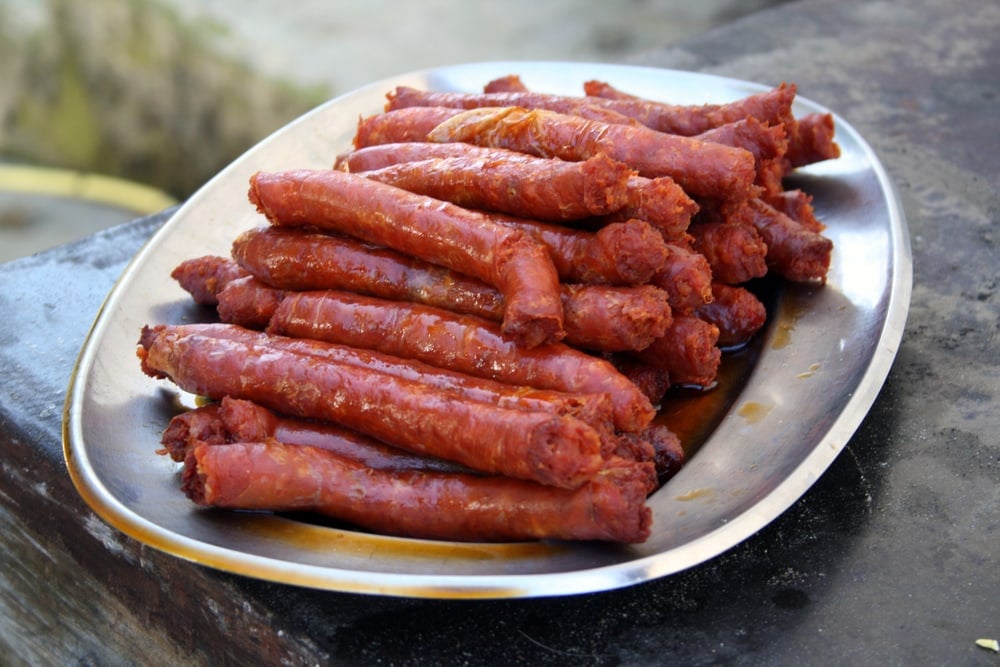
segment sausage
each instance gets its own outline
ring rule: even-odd
[[[780,194],[768,196],[765,201],[773,207],[788,216],[810,231],[820,233],[825,230],[825,225],[817,218],[812,203],[812,196],[800,189],[783,190]]]
[[[538,158],[516,151],[458,142],[437,143],[424,141],[377,144],[339,154],[334,164],[335,169],[357,173],[369,172],[402,163],[421,161],[436,158],[452,158],[461,157],[469,160],[514,159],[531,159],[545,161],[550,158]],[[605,221],[623,221],[632,218],[644,219],[663,231],[668,238],[676,227],[681,233],[697,209],[697,205],[687,195],[680,186],[668,177],[652,179],[632,175],[627,178],[624,204],[613,213],[602,216]]]
[[[642,349],[664,334],[672,316],[668,294],[663,290],[651,285],[640,285],[632,287],[616,287],[581,285],[563,285],[563,302],[567,331],[566,343],[585,349],[603,352],[616,352]]]
[[[247,399],[291,416],[327,420],[418,454],[438,456],[486,473],[501,474],[566,488],[578,487],[603,467],[600,436],[593,428],[572,417],[510,409],[464,400],[460,394],[369,369],[305,354],[299,354],[266,344],[269,337],[262,333],[254,344],[196,333],[191,330],[161,325],[143,328],[138,351],[143,371],[152,377],[169,378],[183,390],[219,400],[224,396]]]
[[[783,125],[790,134],[796,123],[791,107],[798,89],[794,84],[784,83],[777,87],[730,102],[721,104],[676,105],[653,101],[622,93],[609,84],[597,81],[590,81],[583,84],[586,95],[606,99],[605,106],[636,119],[645,126],[664,132],[686,136],[694,136],[721,125],[751,117],[771,125]]]
[[[191,295],[196,304],[214,306],[218,304],[217,293],[231,280],[248,275],[246,270],[234,264],[226,257],[207,255],[186,260],[173,269],[170,275]]]
[[[349,151],[338,155],[334,164],[335,169],[357,173],[370,171],[401,163],[440,158],[464,157],[469,159],[507,157],[515,158],[524,157],[534,157],[517,151],[481,146],[458,142],[446,143],[437,143],[425,141],[410,141],[376,144]]]
[[[355,175],[334,170],[301,170],[270,174],[258,173],[251,177],[250,199],[273,224],[298,226],[312,225],[356,237],[368,242],[386,246],[474,277],[494,286],[504,295],[503,332],[525,347],[556,341],[564,336],[559,276],[545,247],[530,237],[477,212]]]
[[[192,410],[188,410],[172,417],[161,437],[161,446],[156,452],[161,455],[166,455],[176,462],[183,462],[187,451],[194,443],[219,444],[231,441],[221,417],[221,406],[217,403],[211,403]]]
[[[690,233],[693,238],[693,249],[706,258],[710,267],[713,280],[727,284],[736,285],[764,276],[768,269],[766,258],[768,248],[754,226],[737,222],[709,222],[691,225]]]
[[[748,117],[712,128],[694,136],[705,141],[710,141],[744,149],[752,153],[758,164],[783,158],[788,150],[789,141],[784,125],[771,125],[752,117]]]
[[[653,405],[659,405],[671,387],[669,375],[664,369],[652,366],[640,361],[628,354],[610,354],[605,357],[617,370],[639,388]]]
[[[637,100],[642,99],[637,95],[626,92],[618,88],[607,82],[596,80],[587,80],[583,86],[584,92],[586,96],[595,97],[608,100]]]
[[[698,308],[694,313],[697,317],[718,327],[719,331],[718,346],[724,349],[737,347],[746,344],[756,332],[762,328],[766,321],[766,309],[762,302],[751,292],[745,288],[716,282],[712,284],[713,301]]]
[[[221,321],[255,329],[264,329],[268,324],[279,303],[285,297],[285,292],[265,284],[254,276],[250,275],[228,282],[219,293],[217,311]]]
[[[460,394],[466,400],[491,404],[504,408],[572,416],[599,430],[606,430],[612,422],[612,404],[609,394],[593,392],[567,392],[502,382],[451,371],[410,359],[404,359],[372,350],[327,344],[322,341],[271,336],[266,339],[267,345],[296,354],[310,355],[339,364],[350,364]],[[201,324],[191,328],[177,325],[176,331],[232,340],[251,345],[261,342],[261,333],[225,324]]]
[[[504,154],[459,156],[404,162],[361,173],[366,177],[414,192],[470,208],[496,211],[538,220],[559,221],[577,220],[611,213],[625,206],[629,168],[601,154],[580,162],[570,162],[503,151]]]
[[[651,284],[664,290],[668,295],[668,299],[673,313],[689,313],[712,299],[711,287],[712,277],[711,268],[706,257],[679,243],[669,243],[667,258],[662,267],[649,279]]]
[[[721,351],[716,345],[719,338],[719,330],[717,326],[691,315],[675,315],[665,335],[643,350],[635,353],[641,361],[665,369],[669,374],[671,384],[677,386],[685,385],[703,387],[710,387],[714,385],[721,360]]]
[[[686,453],[678,436],[665,425],[654,423],[642,431],[639,436],[651,444],[654,451],[653,456],[657,475],[660,484],[665,482],[680,470],[687,459]]]
[[[503,314],[503,297],[497,290],[479,281],[437,266],[384,249],[365,245],[349,239],[300,230],[265,227],[246,231],[234,241],[233,256],[259,280],[254,284],[249,281],[238,290],[222,290],[218,310],[223,321],[260,329],[259,319],[243,320],[236,316],[246,313],[266,315],[269,320],[277,304],[272,295],[281,291],[263,284],[260,280],[286,289],[300,291],[327,289],[343,290],[400,301],[410,301],[500,322]],[[563,284],[561,288],[566,343],[584,349],[604,351],[617,351],[639,349],[661,334],[670,316],[669,302],[664,300],[665,293],[651,286],[619,286]]]
[[[219,403],[219,418],[228,434],[230,442],[251,442],[273,440],[290,445],[317,447],[357,461],[370,468],[380,469],[475,473],[474,471],[444,459],[413,454],[327,422],[290,418],[276,413],[251,401],[235,399],[226,396]]]
[[[269,332],[285,336],[309,338],[380,351],[395,356],[418,360],[442,368],[519,385],[570,392],[608,394],[612,402],[615,427],[621,430],[638,430],[652,419],[655,411],[646,397],[608,362],[560,343],[539,346],[526,350],[504,338],[497,324],[483,319],[410,303],[394,302],[345,293],[325,292],[298,292],[283,299],[271,321]]]
[[[810,164],[839,157],[841,153],[841,149],[834,139],[835,131],[835,124],[832,114],[816,112],[803,116],[797,120],[797,124],[790,136],[789,146],[786,157],[788,171]]]
[[[533,92],[525,90],[519,91],[472,93],[427,91],[401,85],[388,94],[385,108],[387,112],[417,107],[468,109],[488,107],[519,107],[533,109],[543,109],[605,123],[633,126],[639,125],[636,120],[611,108],[601,100],[591,100],[585,98]]]
[[[748,213],[750,222],[757,230],[767,247],[766,259],[769,270],[792,282],[816,282],[825,284],[832,256],[833,244],[831,240],[819,233],[812,231],[759,198],[754,198],[741,203],[740,208]]]
[[[654,423],[639,433],[622,434],[622,449],[636,448],[652,459],[658,487],[664,483],[683,467],[686,456],[679,437],[663,424]]]
[[[519,75],[515,74],[511,74],[496,78],[488,82],[484,86],[483,91],[487,93],[496,92],[512,92],[527,91],[528,89],[521,79]]]
[[[744,149],[656,131],[643,126],[632,126],[601,122],[541,109],[507,107],[472,109],[448,118],[427,135],[428,140],[439,142],[463,142],[512,149],[544,157],[555,157],[567,160],[582,160],[601,153],[626,164],[644,177],[670,176],[691,196],[739,199],[748,196],[756,174],[754,156]]]
[[[459,110],[443,107],[428,107],[424,106],[377,114],[360,119],[353,140],[354,147],[359,149],[363,147],[387,143],[426,141],[427,134],[435,127],[448,118],[457,114]]]
[[[695,136],[701,140],[714,142],[745,149],[754,155],[756,170],[755,184],[759,187],[763,194],[778,194],[783,190],[782,179],[788,172],[786,153],[790,145],[784,124],[770,125],[751,117],[724,124]]]
[[[686,232],[693,216],[698,210],[698,204],[670,177],[649,178],[633,175],[627,181],[627,203],[619,210],[602,218],[605,223],[635,219],[644,220],[658,230],[666,241],[687,240]]]
[[[508,478],[425,471],[378,470],[320,448],[291,446],[272,442],[194,447],[184,466],[182,489],[191,500],[200,505],[248,510],[303,511],[319,513],[378,533],[417,538],[464,541],[501,541],[547,539],[640,542],[648,538],[652,513],[645,504],[646,479],[629,468],[614,469],[576,489],[566,490]]]
[[[267,284],[286,290],[298,291],[324,289],[346,290],[390,299],[414,301],[502,321],[504,309],[503,295],[495,288],[466,275],[392,250],[363,243],[354,239],[300,229],[264,226],[242,232],[233,242],[232,256],[241,266]]]
[[[646,283],[668,258],[668,247],[660,233],[647,222],[636,219],[608,224],[593,232],[558,225],[494,214],[492,219],[529,235],[545,246],[561,280],[575,283],[621,285],[634,285]]]
[[[172,418],[162,437],[163,448],[159,453],[168,454],[174,461],[183,462],[191,449],[202,444],[225,444],[274,440],[289,445],[317,447],[360,462],[371,468],[405,470],[426,470],[473,473],[470,469],[443,459],[415,455],[327,422],[286,417],[250,401],[225,396],[220,401],[195,408]]]

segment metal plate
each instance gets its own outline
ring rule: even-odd
[[[311,524],[279,516],[201,510],[179,492],[178,465],[155,453],[160,435],[177,404],[191,400],[168,384],[145,377],[133,352],[143,324],[188,322],[200,312],[168,274],[182,260],[204,254],[228,255],[233,237],[261,221],[246,198],[248,178],[254,171],[329,166],[337,153],[348,149],[359,117],[381,111],[387,92],[398,84],[440,90],[476,91],[492,78],[518,72],[531,89],[578,95],[585,79],[602,79],[646,97],[680,103],[728,102],[768,88],[748,82],[669,70],[581,63],[500,62],[444,67],[381,81],[326,103],[275,133],[221,172],[178,210],[129,264],[103,306],[79,358],[67,396],[64,426],[64,453],[74,483],[89,505],[110,524],[148,545],[204,565],[257,578],[322,589],[415,597],[494,598],[564,595],[618,588],[678,572],[721,554],[768,524],[800,497],[834,460],[865,416],[884,381],[902,335],[911,289],[910,245],[902,212],[887,175],[865,140],[843,118],[835,117],[843,157],[800,170],[796,183],[808,191],[836,249],[825,289],[782,290],[754,369],[732,407],[683,470],[650,498],[654,531],[646,543],[628,546],[582,543],[469,544],[393,538]],[[826,109],[800,96],[793,111],[798,115]]]

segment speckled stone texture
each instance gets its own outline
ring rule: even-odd
[[[0,353],[0,442],[6,455],[0,496],[10,556],[2,565],[0,642],[31,662],[37,656],[84,664],[126,664],[138,656],[212,665],[256,655],[287,664],[642,665],[679,664],[783,665],[996,664],[997,655],[974,645],[977,638],[1000,636],[1000,537],[997,525],[1000,482],[997,257],[994,235],[1000,167],[997,121],[1000,6],[990,0],[862,2],[803,1],[760,13],[677,47],[638,54],[629,62],[702,71],[772,83],[795,81],[803,94],[842,114],[872,144],[898,188],[912,235],[914,282],[910,315],[896,362],[873,408],[843,452],[806,495],[767,528],[722,556],[678,575],[608,593],[562,598],[493,602],[410,600],[307,591],[203,570],[101,530],[59,471],[59,409],[72,362],[101,299],[130,256],[164,218],[138,221],[76,245],[0,267],[0,300],[5,316]],[[59,606],[43,595],[50,581],[74,583],[72,604]],[[140,633],[132,644],[100,641],[101,636],[125,631]],[[98,603],[81,605],[79,595],[88,591]]]

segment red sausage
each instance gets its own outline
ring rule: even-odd
[[[658,230],[666,241],[678,241],[687,239],[686,232],[692,217],[698,210],[698,206],[674,180],[668,177],[650,178],[639,176],[633,176],[628,179],[627,201],[624,207],[618,211],[603,218],[604,222],[626,221],[630,219],[644,220]]]
[[[217,311],[222,322],[237,324],[244,327],[263,330],[268,324],[278,305],[285,295],[284,291],[265,284],[252,275],[236,279],[227,283],[219,293]]]
[[[292,352],[267,344],[268,336],[261,334],[257,345],[195,333],[175,327],[144,328],[139,353],[144,372],[154,377],[168,377],[183,390],[216,399],[226,396],[247,399],[291,416],[327,420],[416,453],[439,456],[489,474],[501,474],[566,488],[576,488],[603,467],[600,436],[594,429],[573,417],[515,410],[464,400],[461,395],[365,368]]]
[[[444,157],[402,162],[362,173],[365,177],[469,208],[490,210],[538,220],[568,221],[609,214],[623,207],[626,203],[629,168],[601,154],[577,163],[505,151],[501,154]]]
[[[567,323],[567,343],[586,349],[605,352],[616,352],[642,349],[663,335],[670,323],[672,315],[668,294],[663,290],[651,285],[640,285],[632,287],[617,287],[578,285],[563,285],[565,319]]]
[[[271,295],[282,291],[263,285],[260,281],[295,291],[327,289],[343,290],[400,301],[409,301],[501,322],[503,311],[503,297],[496,289],[461,274],[388,250],[365,245],[349,239],[300,230],[266,227],[249,230],[234,241],[233,256],[259,280],[254,284],[249,281],[237,289],[220,291],[219,314],[224,321],[260,329],[259,319],[240,319],[246,313],[271,316],[277,304]],[[616,351],[640,349],[659,336],[669,320],[670,310],[663,291],[651,286],[620,286],[565,284],[561,286],[564,316],[565,343],[587,350]]]
[[[527,91],[528,89],[521,79],[519,75],[511,74],[496,78],[488,82],[484,86],[483,91],[487,93],[494,92],[508,92]]]
[[[718,327],[720,333],[717,343],[721,348],[731,348],[745,344],[766,322],[766,308],[754,294],[742,287],[713,283],[712,289],[714,298],[712,302],[701,307],[694,312],[697,317]]]
[[[756,228],[767,247],[766,259],[769,269],[784,278],[796,282],[814,282],[825,283],[832,256],[833,244],[831,240],[799,223],[759,198],[754,198],[742,203],[741,208],[748,210],[750,223]]]
[[[268,345],[291,353],[309,355],[338,364],[349,364],[459,394],[466,400],[490,404],[504,408],[572,416],[599,430],[606,430],[612,420],[612,404],[609,395],[602,393],[568,392],[495,381],[462,373],[458,373],[410,359],[405,359],[371,350],[335,345],[316,340],[269,336],[264,339]],[[262,339],[262,333],[227,324],[202,324],[191,327],[181,325],[174,327],[175,331],[232,340],[249,345],[258,344]]]
[[[645,504],[647,478],[631,468],[614,469],[572,491],[514,479],[449,473],[371,469],[360,463],[319,448],[290,446],[272,442],[195,447],[188,458],[183,475],[183,490],[197,504],[234,509],[317,512],[379,533],[419,538],[464,541],[501,541],[547,539],[643,542],[649,535],[651,512]]]
[[[638,219],[610,223],[593,232],[547,223],[526,220],[495,214],[493,219],[531,236],[545,246],[561,279],[567,282],[618,285],[635,285],[647,282],[662,266],[668,255],[667,245],[660,233],[648,223]]]
[[[247,275],[247,271],[236,265],[228,258],[217,256],[209,255],[186,260],[177,266],[170,274],[192,297],[196,304],[214,306],[218,304],[217,297],[219,291],[232,280]]]
[[[353,143],[356,148],[388,143],[426,141],[427,134],[435,127],[448,118],[456,114],[459,110],[442,107],[430,107],[424,106],[377,114],[359,120]]]
[[[351,174],[334,170],[302,170],[273,174],[258,173],[251,177],[250,199],[273,224],[298,226],[313,225],[407,253],[479,279],[498,288],[504,297],[505,307],[503,326],[505,334],[527,347],[557,340],[564,336],[559,277],[545,247],[525,234],[492,220],[483,214]]]
[[[674,313],[689,313],[712,299],[711,289],[712,273],[708,261],[704,256],[681,244],[672,243],[668,245],[669,253],[662,267],[650,278],[650,283],[662,289],[668,294],[669,302]]]
[[[644,125],[660,131],[687,136],[693,136],[727,123],[741,120],[749,116],[772,125],[784,125],[787,129],[796,126],[791,107],[797,91],[795,84],[782,84],[775,88],[724,104],[676,105],[642,99],[632,95],[623,94],[605,82],[591,81],[584,85],[586,95],[605,98],[607,107],[634,118]]]
[[[694,240],[693,249],[705,257],[711,268],[712,278],[718,282],[734,285],[744,283],[752,279],[764,276],[768,269],[766,258],[768,248],[754,226],[737,222],[710,222],[692,224],[689,230]]]
[[[666,334],[636,355],[644,362],[667,370],[672,385],[689,385],[703,387],[711,387],[715,382],[721,358],[721,352],[717,345],[719,334],[718,327],[696,317],[687,315],[676,315],[673,320]]]
[[[818,112],[805,115],[799,119],[794,131],[791,135],[788,152],[786,157],[789,171],[798,167],[829,159],[834,159],[840,156],[841,150],[838,144],[834,141],[835,126],[832,114]]]
[[[482,108],[465,111],[446,120],[428,134],[428,140],[440,142],[458,141],[518,150],[543,157],[555,157],[567,160],[582,160],[601,153],[626,164],[642,176],[651,177],[670,176],[691,196],[739,199],[748,196],[756,174],[754,156],[745,150],[683,136],[666,134],[643,126],[631,126],[601,122],[541,109],[508,108]]]
[[[630,126],[638,125],[637,121],[611,108],[601,100],[593,100],[584,98],[534,92],[525,90],[519,91],[472,93],[428,91],[402,86],[387,95],[388,100],[385,108],[387,112],[417,107],[468,109],[488,107],[516,107],[544,109],[606,123]]]
[[[377,144],[368,146],[350,151],[337,156],[333,168],[356,173],[370,171],[401,163],[419,161],[437,158],[465,157],[470,159],[481,158],[485,159],[503,157],[534,157],[520,152],[497,148],[493,148],[457,142],[443,144],[425,141],[414,141]]]
[[[299,229],[266,226],[252,229],[240,234],[233,243],[232,255],[239,264],[262,281],[277,288],[294,291],[328,289],[346,290],[390,299],[413,301],[501,321],[504,310],[504,298],[497,289],[483,282],[440,266],[391,250],[366,244],[353,239]]]
[[[538,346],[529,350],[518,347],[503,337],[494,322],[411,303],[394,302],[345,293],[325,292],[295,293],[283,299],[268,328],[273,333],[292,337],[309,338],[380,351],[400,357],[414,359],[442,368],[519,385],[570,392],[609,394],[612,402],[615,426],[622,430],[638,430],[652,419],[655,411],[646,397],[608,362],[560,343]]]

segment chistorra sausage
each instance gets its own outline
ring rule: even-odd
[[[795,120],[791,109],[797,90],[795,85],[786,83],[771,89],[723,104],[678,105],[649,100],[624,93],[605,82],[589,81],[584,84],[585,95],[607,99],[606,106],[635,119],[644,125],[660,131],[687,136],[693,136],[722,125],[751,117],[772,125],[784,125],[788,131],[795,127]]]
[[[251,274],[231,281],[220,290],[217,297],[217,312],[221,321],[253,329],[265,329],[285,294],[284,290],[268,286]]]
[[[245,269],[233,263],[229,258],[212,255],[208,255],[183,261],[172,270],[171,277],[177,281],[181,287],[191,294],[194,301],[200,305],[216,306],[218,302],[217,294],[226,285],[234,279],[249,275]]]
[[[526,347],[557,340],[564,336],[559,276],[545,247],[530,236],[494,221],[483,214],[359,176],[330,169],[326,170],[304,170],[275,173],[258,173],[251,177],[250,199],[273,224],[298,226],[313,225],[389,247],[477,278],[498,288],[505,298],[503,332]]]
[[[445,120],[428,134],[428,140],[440,142],[458,141],[518,150],[543,157],[556,157],[568,160],[581,160],[602,153],[627,165],[646,177],[670,176],[691,196],[737,199],[749,196],[756,176],[756,164],[752,154],[743,149],[655,131],[643,126],[632,126],[604,123],[541,109],[527,109],[516,107],[494,108],[487,107],[465,111]]]
[[[671,384],[707,387],[714,385],[721,359],[721,351],[717,346],[720,332],[717,326],[692,315],[677,315],[673,320],[665,336],[655,341],[648,347],[636,354],[643,362],[668,370]]]
[[[602,218],[606,222],[625,221],[631,219],[644,220],[658,230],[666,241],[682,241],[687,239],[686,232],[693,216],[698,210],[698,206],[674,180],[668,177],[650,178],[634,175],[628,181],[626,204],[619,210]]]
[[[298,447],[271,442],[199,446],[190,452],[183,474],[183,490],[197,504],[237,509],[317,512],[379,533],[420,538],[469,541],[501,541],[545,539],[598,540],[634,543],[647,539],[652,513],[645,504],[646,476],[630,468],[613,469],[571,491],[508,478],[448,473],[372,469],[361,463],[316,447]]]
[[[635,285],[647,282],[653,274],[661,268],[668,255],[668,249],[663,237],[655,228],[644,220],[634,219],[606,224],[595,232],[585,231],[551,223],[522,219],[497,213],[491,215],[494,220],[530,235],[545,246],[560,278],[566,282],[619,285]]]
[[[573,392],[610,394],[615,425],[620,430],[634,431],[647,425],[656,412],[648,399],[607,361],[560,343],[538,346],[529,350],[518,347],[503,337],[495,323],[471,316],[462,316],[441,309],[341,292],[324,291],[293,293],[281,302],[268,328],[273,333],[293,337],[310,338],[381,351],[399,357],[417,359],[438,367],[515,384]]]
[[[455,472],[473,472],[459,464],[439,458],[413,454],[328,422],[287,417],[251,401],[225,396],[220,402],[207,404],[187,411],[173,417],[162,435],[159,453],[167,455],[176,462],[183,462],[191,449],[199,445],[231,444],[237,442],[261,442],[273,440],[291,445],[318,447],[361,462],[371,468],[405,470],[427,470]]]
[[[706,222],[691,225],[689,230],[694,240],[693,249],[706,258],[710,266],[713,280],[727,284],[736,285],[765,275],[768,269],[766,259],[768,248],[754,226],[737,222]]]
[[[255,228],[242,233],[233,243],[232,256],[248,271],[270,285],[288,290],[343,289],[396,299],[417,301],[458,311],[483,315],[503,307],[504,295],[485,290],[483,285],[458,272],[449,272],[438,266],[395,252],[362,244],[350,239],[308,232],[304,230]],[[495,217],[498,222],[535,237],[549,252],[558,274],[568,283],[600,285],[637,285],[647,282],[663,265],[669,254],[667,243],[651,226],[640,220],[608,224],[595,233],[509,217]]]
[[[460,394],[364,368],[268,346],[266,333],[254,344],[201,334],[164,325],[143,328],[138,351],[143,370],[152,377],[169,378],[183,390],[216,399],[227,395],[254,401],[272,409],[293,416],[328,420],[416,453],[440,456],[486,473],[501,474],[567,488],[577,487],[603,467],[600,436],[593,428],[572,417],[507,409],[464,400]]]
[[[332,344],[315,340],[270,336],[265,339],[267,345],[294,354],[309,355],[338,364],[348,364],[459,394],[465,400],[490,404],[504,408],[572,416],[601,431],[607,430],[612,422],[612,405],[609,395],[597,393],[567,392],[501,382],[452,371],[410,359],[405,359],[371,350]],[[176,325],[173,330],[182,334],[197,334],[235,341],[249,345],[259,344],[262,339],[262,333],[227,324],[199,324],[195,325]]]
[[[253,402],[226,396],[218,403],[205,405],[175,416],[164,431],[160,453],[170,455],[173,460],[183,462],[188,451],[199,444],[276,441],[292,445],[318,447],[361,462],[368,467],[383,470],[400,470],[479,473],[459,464],[435,457],[413,454],[328,422],[287,417]],[[608,468],[631,466],[640,471],[647,470],[650,492],[657,486],[656,452],[652,441],[634,434],[609,434],[604,453]]]
[[[387,94],[386,114],[413,108],[438,108],[471,109],[485,107],[518,107],[543,109],[600,122],[630,126],[639,125],[638,121],[614,109],[604,100],[529,91],[514,91],[491,93],[440,92],[423,90],[405,86],[400,86]]]
[[[673,313],[688,313],[712,300],[711,284],[712,280],[711,267],[705,257],[683,244],[668,243],[669,253],[663,266],[650,278],[650,283],[664,290],[667,294]]]
[[[469,208],[496,211],[538,220],[562,221],[577,220],[609,214],[623,207],[627,200],[627,189],[630,170],[622,163],[601,154],[579,162],[543,158],[504,150],[503,154],[442,157],[403,162],[360,173],[368,178]]]
[[[302,291],[334,289],[434,306],[499,322],[503,313],[503,300],[498,291],[484,283],[433,265],[382,249],[364,247],[351,240],[296,230],[264,228],[247,232],[233,245],[251,273],[212,287],[219,291],[214,297],[220,321],[254,329],[265,329],[286,291],[270,284],[286,285],[289,290]],[[641,349],[663,334],[672,316],[667,292],[652,285],[620,286],[565,284],[561,286],[566,334],[565,343],[586,350],[611,352]],[[235,263],[225,258],[205,256],[184,261],[187,268],[202,264]],[[195,295],[210,288],[189,279],[184,286]],[[349,260],[355,250],[362,261]],[[400,280],[385,280],[395,274]],[[273,246],[267,240],[280,241]]]
[[[724,221],[753,226],[766,246],[766,262],[768,271],[794,282],[814,282],[825,283],[832,256],[833,245],[831,240],[820,233],[793,219],[763,199],[755,197],[739,202],[716,202],[703,206],[700,215],[713,216]]]
[[[600,216],[604,222],[625,221],[634,218],[644,220],[660,231],[667,240],[681,239],[692,217],[699,207],[672,178],[666,177],[651,179],[632,174],[626,181],[624,205],[613,212]],[[414,162],[436,158],[450,158],[461,157],[468,160],[493,159],[508,156],[547,161],[552,158],[536,158],[511,150],[474,145],[461,142],[437,143],[424,141],[373,145],[339,155],[334,168],[352,172],[370,172],[401,163]],[[526,216],[538,219],[542,216]]]
[[[425,141],[429,131],[448,118],[457,114],[460,110],[444,107],[416,107],[372,115],[359,120],[353,142],[355,148],[388,143]]]
[[[232,256],[244,269],[268,285],[285,290],[340,289],[392,299],[413,301],[501,320],[504,312],[503,295],[491,285],[441,266],[392,250],[363,243],[354,239],[301,229],[261,226],[242,232],[232,243]]]
[[[698,308],[694,313],[698,318],[718,327],[720,333],[717,345],[722,348],[733,348],[747,343],[755,333],[761,329],[766,321],[766,307],[752,292],[743,287],[714,282],[712,286],[713,301]]]

